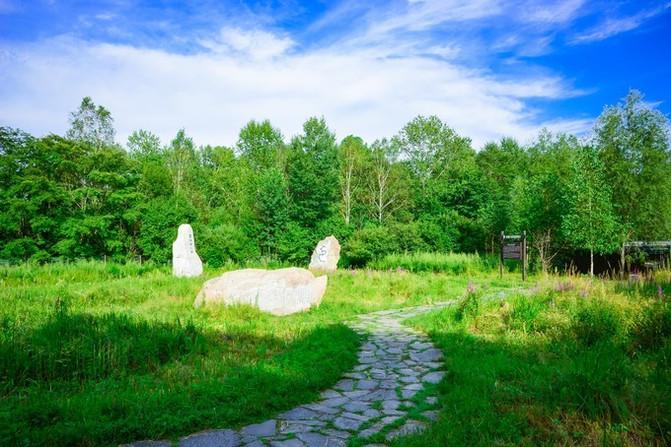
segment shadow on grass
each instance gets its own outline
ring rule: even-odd
[[[151,372],[168,362],[186,355],[205,354],[209,345],[206,335],[190,321],[184,324],[179,321],[172,323],[152,322],[122,314],[93,315],[84,313],[70,313],[62,303],[44,323],[36,327],[25,325],[20,319],[5,317],[0,321],[0,376],[2,380],[2,395],[10,394],[19,388],[36,384],[53,385],[57,382],[79,382],[102,379],[111,376]]]
[[[556,445],[667,445],[671,440],[671,406],[667,397],[671,395],[671,379],[669,375],[669,345],[661,352],[632,359],[621,347],[610,341],[602,341],[584,347],[569,340],[547,340],[539,342],[506,337],[484,337],[461,330],[436,330],[431,337],[445,351],[447,375],[439,386],[442,407],[439,419],[422,435],[399,439],[394,446],[427,446]]]
[[[151,323],[119,315],[95,316],[63,312],[37,328],[9,335],[3,329],[1,379],[5,393],[0,399],[0,445],[103,446],[143,439],[175,438],[208,428],[224,428],[254,422],[316,398],[319,391],[331,385],[356,362],[356,353],[360,340],[356,334],[343,325],[318,326],[291,343],[271,336],[260,336],[243,332],[226,333],[204,332],[190,323]]]

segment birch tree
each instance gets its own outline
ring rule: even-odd
[[[606,180],[603,165],[599,159],[597,153],[591,148],[583,148],[577,153],[572,166],[572,175],[568,183],[566,202],[568,206],[568,211],[563,217],[562,228],[566,237],[575,247],[590,250],[590,276],[594,276],[594,253],[605,253],[617,248],[617,224],[612,205],[611,190]]]
[[[362,166],[365,155],[365,144],[361,138],[349,135],[341,143],[339,149],[340,168],[341,204],[341,213],[345,224],[348,225],[351,223],[354,202],[362,186]]]
[[[399,152],[395,145],[386,139],[376,141],[372,144],[369,164],[368,197],[369,208],[372,216],[378,223],[382,223],[392,214],[407,204],[407,188],[403,189],[403,167],[398,161]]]

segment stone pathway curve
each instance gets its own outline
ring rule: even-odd
[[[428,422],[437,416],[437,397],[426,391],[425,384],[436,384],[443,379],[442,354],[424,334],[401,324],[404,319],[451,305],[446,303],[375,312],[359,316],[347,324],[358,332],[367,336],[358,354],[358,364],[330,389],[321,392],[321,400],[300,406],[260,423],[249,425],[237,431],[228,429],[203,431],[183,438],[179,441],[179,447],[345,447],[350,438],[368,438],[386,430],[385,440],[423,430]],[[141,441],[126,445],[130,447],[168,447],[172,445],[170,441]],[[415,407],[418,393],[423,398],[422,413],[410,411]],[[414,420],[408,416],[411,412],[415,415]]]

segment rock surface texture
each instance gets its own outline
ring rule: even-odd
[[[250,425],[236,431],[227,429],[205,431],[182,438],[177,445],[184,447],[228,446],[233,447],[344,447],[350,439],[360,438],[367,445],[383,446],[396,437],[414,434],[423,430],[437,417],[438,402],[434,384],[443,378],[442,352],[434,347],[425,335],[401,324],[403,319],[447,306],[452,303],[443,303],[434,305],[376,312],[364,315],[349,324],[353,329],[367,337],[358,354],[358,364],[330,389],[323,391],[319,401],[302,405],[278,415],[273,419]],[[153,441],[140,441],[129,446],[170,445],[167,441],[154,441],[158,444],[142,444]],[[422,411],[416,409],[421,402]]]
[[[194,302],[194,306],[198,307],[204,304],[223,304],[227,305],[246,304],[257,307],[262,311],[281,316],[303,311],[319,304],[325,292],[327,283],[327,276],[315,277],[309,270],[298,268],[286,268],[277,270],[247,269],[228,272],[205,283]]]
[[[340,245],[337,239],[332,235],[319,242],[313,252],[309,266],[311,270],[330,272],[336,271],[338,262],[340,257]]]
[[[179,226],[177,238],[173,243],[172,248],[173,256],[172,261],[173,271],[173,275],[179,277],[193,277],[200,276],[203,271],[203,267],[202,262],[196,251],[195,245],[195,241],[192,228],[189,224],[183,224]]]

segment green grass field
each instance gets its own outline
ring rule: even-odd
[[[175,438],[211,427],[237,427],[254,422],[313,399],[355,363],[359,337],[342,323],[355,315],[376,310],[459,299],[457,306],[410,322],[427,331],[446,355],[448,376],[440,385],[442,410],[436,425],[425,435],[398,441],[401,445],[666,445],[671,438],[670,382],[671,320],[669,277],[660,276],[661,284],[638,286],[573,278],[532,278],[524,289],[518,274],[510,273],[501,281],[487,265],[467,257],[460,268],[454,257],[434,260],[423,254],[417,267],[406,259],[388,259],[383,271],[360,270],[340,271],[332,276],[321,307],[287,317],[273,317],[246,307],[208,307],[196,310],[191,305],[203,281],[222,272],[207,270],[204,279],[175,279],[165,267],[92,263],[0,268],[0,445],[104,446],[148,438]],[[449,264],[448,273],[438,272],[440,264]]]

